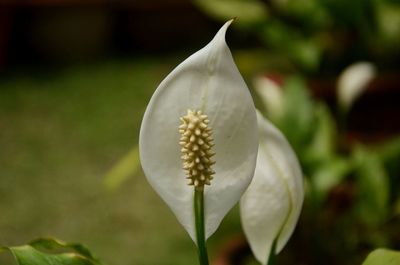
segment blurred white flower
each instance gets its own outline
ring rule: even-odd
[[[262,264],[266,264],[268,260],[274,240],[276,240],[276,253],[282,250],[293,232],[300,214],[304,197],[303,179],[301,169],[297,158],[294,152],[282,133],[269,122],[258,112],[257,114],[259,130],[259,149],[255,174],[252,182],[242,198],[240,202],[240,209],[242,225],[246,236],[253,253],[257,260]]]
[[[224,25],[209,44],[191,56],[174,69],[162,82],[153,95],[148,105],[142,122],[139,143],[141,164],[149,182],[154,189],[168,205],[194,241],[196,240],[193,199],[194,189],[192,185],[199,189],[204,189],[205,230],[206,238],[213,234],[228,211],[237,203],[253,177],[257,155],[258,141],[257,119],[254,104],[248,89],[234,62],[230,51],[225,41],[225,33],[232,20]]]
[[[255,90],[259,96],[266,110],[267,115],[273,119],[276,119],[283,114],[283,92],[281,87],[275,82],[267,77],[263,76],[258,76],[254,81],[254,86]]]
[[[338,78],[337,87],[338,104],[346,111],[350,109],[354,102],[362,93],[367,87],[369,83],[373,80],[376,75],[376,71],[374,65],[368,62],[358,62],[346,67]]]

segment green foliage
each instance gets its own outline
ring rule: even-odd
[[[283,86],[285,90],[284,94],[283,111],[278,120],[272,120],[285,135],[297,153],[301,153],[304,149],[304,145],[307,145],[311,140],[313,130],[314,122],[313,102],[311,100],[310,96],[302,79],[298,77],[292,77],[287,80]]]
[[[400,174],[400,137],[395,138],[390,140],[375,148],[374,152],[375,151],[379,157],[379,158],[383,163],[388,173],[390,180],[391,185],[390,186],[391,191],[390,192],[390,202],[394,202],[396,199],[400,201],[400,194],[398,194],[398,188],[400,185],[400,178],[398,177]]]
[[[392,139],[377,147],[375,151],[382,161],[383,161],[386,168],[391,174],[391,175],[395,175],[399,173],[400,173],[400,164],[398,163],[400,160],[400,137],[395,137],[397,138]]]
[[[381,62],[394,61],[399,56],[398,48],[400,41],[400,6],[398,1],[388,0],[288,0],[284,1],[240,0],[231,1],[225,0],[194,0],[195,4],[203,11],[212,17],[222,21],[238,16],[238,20],[234,25],[244,30],[246,35],[251,34],[257,37],[269,53],[278,54],[282,60],[289,60],[292,64],[284,70],[290,70],[293,65],[304,72],[313,73],[318,72],[322,66],[331,70],[339,65],[345,66],[350,61],[354,61],[363,58],[372,58]]]
[[[305,83],[300,77],[290,77],[283,85],[283,112],[275,117],[270,117],[272,122],[284,133],[298,155],[304,171],[305,176],[309,178],[309,182],[313,199],[315,204],[319,205],[326,199],[327,195],[332,188],[340,183],[350,172],[352,168],[352,162],[341,154],[336,151],[338,140],[337,129],[335,121],[327,106],[324,103],[315,101],[311,98]]]
[[[351,163],[345,157],[335,156],[323,161],[314,168],[310,181],[313,194],[312,193],[314,203],[318,204],[324,202],[327,198],[330,191],[348,176],[351,171],[352,167]]]
[[[90,252],[86,247],[80,244],[68,243],[53,239],[40,238],[29,243],[30,244],[13,247],[1,247],[0,250],[9,250],[13,255],[18,265],[102,265]]]
[[[312,71],[316,69],[320,63],[321,49],[318,45],[316,37],[312,36],[306,38],[299,33],[280,21],[271,20],[263,25],[260,38],[268,49],[274,50],[276,52],[283,58],[288,57],[293,62],[297,64],[302,68],[308,71]]]
[[[327,106],[320,102],[316,104],[313,110],[315,122],[315,126],[313,128],[313,137],[306,151],[305,155],[305,159],[311,163],[315,161],[327,160],[332,157],[335,156],[337,140],[337,130],[335,122]]]
[[[312,100],[308,92],[306,84],[298,77],[290,77],[283,85],[283,109],[281,114],[271,118],[273,123],[283,132],[295,150],[299,157],[305,176],[309,179],[310,191],[314,205],[322,205],[331,190],[351,175],[355,176],[357,184],[357,203],[355,207],[363,223],[376,225],[384,221],[387,215],[389,199],[389,181],[395,181],[395,179],[390,180],[389,176],[395,175],[400,167],[398,163],[400,156],[400,140],[396,139],[379,147],[377,152],[359,146],[351,147],[350,155],[339,152],[338,147],[339,141],[336,123],[329,109],[324,103]],[[387,172],[390,167],[395,172]]]
[[[398,1],[388,1],[376,0],[376,15],[377,26],[379,37],[374,39],[374,47],[377,53],[381,53],[385,50],[395,53],[399,52],[398,51],[398,47],[400,44],[400,6]]]
[[[388,211],[389,186],[387,172],[386,172],[382,162],[376,154],[361,146],[357,146],[353,151],[353,155],[358,192],[356,210],[360,216],[359,219],[369,225],[375,225],[380,224],[386,219]]]
[[[326,197],[329,191],[349,174],[352,167],[350,161],[337,152],[336,148],[338,139],[336,124],[327,106],[321,102],[316,102],[312,100],[305,83],[298,77],[291,77],[283,84],[283,114],[272,120],[283,132],[299,156],[305,174],[309,179],[311,187],[311,192],[316,204],[322,202]]]
[[[398,233],[398,225],[393,224],[398,221],[400,205],[399,190],[400,181],[399,177],[400,169],[400,138],[396,138],[374,146],[365,146],[358,143],[348,142],[338,130],[338,123],[325,103],[312,99],[308,92],[306,83],[298,77],[288,79],[282,85],[283,103],[280,115],[274,115],[271,120],[280,128],[294,148],[299,158],[306,181],[306,200],[300,224],[299,242],[309,241],[311,245],[307,247],[314,257],[304,264],[319,264],[320,260],[325,261],[328,256],[332,259],[332,264],[359,264],[359,258],[363,251],[362,246],[368,246],[374,248],[378,246],[389,246],[398,240],[392,234]],[[311,228],[314,235],[310,240],[309,234]],[[337,255],[337,251],[341,251],[341,255]]]
[[[376,249],[369,254],[366,259],[362,264],[363,265],[396,265],[400,264],[400,252],[386,249]]]

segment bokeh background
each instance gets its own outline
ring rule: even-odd
[[[141,119],[148,101],[160,81],[180,62],[206,44],[225,21],[233,17],[238,17],[229,30],[227,40],[237,64],[254,95],[256,104],[286,135],[298,154],[305,173],[307,197],[299,226],[289,244],[282,253],[278,264],[360,264],[368,252],[379,246],[400,249],[400,140],[400,90],[399,86],[400,46],[400,2],[395,0],[214,0],[152,0],[113,1],[109,0],[0,0],[0,245],[20,245],[43,235],[86,244],[104,263],[109,265],[196,264],[197,258],[195,246],[168,208],[148,185],[140,169],[134,169],[138,161],[135,151]],[[242,238],[237,206],[229,214],[217,232],[208,242],[211,260],[222,259],[223,254],[235,253],[228,264],[255,264]],[[367,61],[374,65],[376,73],[361,96],[346,110],[339,108],[336,97],[337,79],[345,68],[358,61]],[[270,113],[254,90],[256,78],[268,78],[284,90],[283,114],[278,118]],[[122,160],[131,162],[122,177],[112,168]],[[11,256],[4,253],[0,255],[0,264],[13,264]]]

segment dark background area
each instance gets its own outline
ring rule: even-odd
[[[190,51],[204,41],[205,36],[212,34],[219,27],[219,23],[210,20],[188,1],[25,1],[2,1],[0,5],[1,23],[0,31],[1,63],[3,70],[10,66],[20,64],[59,64],[86,61],[113,56],[135,56],[149,54],[155,55],[180,51]]]

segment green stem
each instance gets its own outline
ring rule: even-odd
[[[277,239],[275,239],[272,244],[271,249],[268,260],[267,265],[275,265],[276,263],[276,249]]]
[[[194,205],[195,217],[196,235],[198,251],[198,253],[200,265],[207,265],[209,264],[208,259],[205,236],[204,213],[204,193],[203,189],[199,189],[195,188],[194,197]]]

